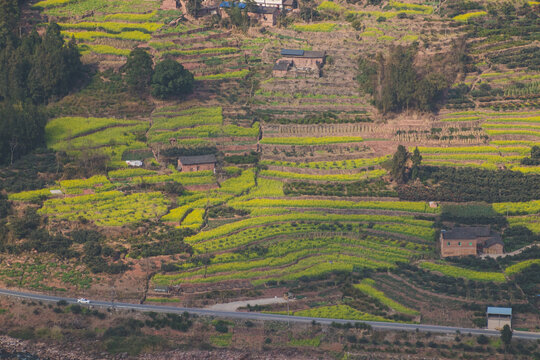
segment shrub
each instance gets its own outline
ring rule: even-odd
[[[194,78],[192,73],[185,69],[182,65],[175,61],[170,59],[166,59],[156,65],[154,71],[152,78],[152,95],[161,99],[168,99],[178,97],[189,94],[193,91],[193,86]]]
[[[215,322],[214,326],[216,331],[220,332],[221,333],[226,333],[229,331],[228,326],[228,322],[227,322],[223,320],[219,320]]]

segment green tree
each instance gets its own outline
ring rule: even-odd
[[[415,180],[418,176],[419,167],[421,163],[422,157],[418,149],[418,147],[416,147],[411,158],[412,163],[411,172],[411,179]]]
[[[438,101],[442,98],[444,91],[448,86],[448,84],[445,78],[442,74],[431,73],[419,81],[416,87],[415,94],[414,93],[416,100],[418,109],[422,111],[432,111],[436,110],[437,105]]]
[[[10,103],[0,104],[0,163],[7,164],[12,164],[14,160],[38,147],[45,145],[45,126],[47,118],[43,111],[31,104],[22,104],[14,105]]]
[[[391,173],[392,177],[398,184],[402,184],[406,182],[406,178],[407,162],[410,155],[406,149],[403,145],[399,145],[396,152],[393,156]]]
[[[80,79],[84,70],[80,59],[80,55],[74,39],[65,43],[58,24],[50,23],[43,38],[34,31],[16,44],[8,44],[4,49],[0,50],[0,97],[14,102],[24,102],[30,97],[35,104],[45,103],[52,97],[60,97],[66,95]]]
[[[153,61],[151,55],[143,49],[139,48],[135,48],[129,55],[124,67],[126,83],[128,84],[129,89],[132,93],[140,95],[145,94],[148,92],[153,73]]]
[[[15,41],[20,17],[19,0],[0,0],[0,49],[4,48],[7,44]]]
[[[187,70],[179,63],[171,59],[166,59],[156,65],[152,79],[152,88],[151,92],[153,96],[162,99],[167,99],[180,97],[184,95],[192,93],[193,89],[194,77],[192,73]]]
[[[504,346],[509,346],[511,342],[513,334],[513,333],[509,325],[504,325],[503,329],[501,331],[501,341],[506,345]]]

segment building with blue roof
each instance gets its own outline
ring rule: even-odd
[[[487,328],[493,330],[501,330],[507,324],[511,329],[512,313],[512,308],[500,307],[487,307],[486,315],[487,317]]]

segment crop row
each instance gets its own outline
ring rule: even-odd
[[[484,153],[490,154],[489,153],[497,154],[502,153],[518,153],[522,155],[528,154],[530,152],[530,148],[526,147],[520,147],[516,146],[512,147],[481,146],[471,146],[469,147],[418,147],[421,154],[452,154],[465,153],[469,154]]]
[[[215,179],[211,171],[199,171],[201,172],[191,173],[175,172],[171,174],[158,175],[154,175],[142,177],[136,177],[131,180],[132,183],[137,184],[145,183],[146,184],[153,184],[172,181],[178,182],[184,185],[198,185],[215,183]],[[192,175],[195,174],[196,176]]]
[[[457,278],[463,278],[471,280],[480,281],[506,282],[506,279],[502,273],[490,272],[483,272],[461,268],[456,266],[435,263],[427,262],[420,263],[420,267],[428,270],[433,271],[439,272],[445,275]]]
[[[301,32],[330,32],[336,29],[339,26],[335,23],[315,23],[313,24],[298,24],[292,25],[291,29]]]
[[[524,157],[522,156],[505,156],[486,154],[444,154],[440,155],[436,154],[430,154],[423,157],[426,160],[453,160],[464,161],[468,160],[475,161],[482,161],[490,163],[502,163],[517,162]]]
[[[467,22],[471,19],[478,18],[476,17],[481,17],[487,15],[487,12],[485,11],[476,11],[478,12],[474,12],[458,15],[453,18],[453,20],[460,22]]]
[[[122,56],[126,57],[130,54],[131,50],[129,49],[122,49],[114,47],[109,45],[97,44],[79,44],[78,46],[80,50],[83,55],[87,53],[92,52],[97,54],[112,55]]]
[[[146,176],[155,175],[156,171],[144,169],[142,168],[124,168],[126,169],[121,169],[110,171],[108,173],[109,178],[114,179],[122,179],[134,177],[139,176]]]
[[[239,49],[235,47],[221,47],[219,48],[214,48],[194,49],[190,49],[182,50],[176,49],[164,51],[162,54],[164,55],[181,56],[195,55],[212,54],[229,54],[234,53],[239,51]]]
[[[424,159],[421,164],[442,167],[446,166],[449,167],[462,167],[479,168],[489,170],[497,170],[498,168],[496,163],[485,162],[481,163],[469,162],[459,162],[459,160],[456,160],[457,162],[437,160],[432,160]]]
[[[540,131],[524,130],[485,130],[485,132],[489,135],[493,136],[502,135],[523,135],[540,137]]]
[[[105,20],[111,20],[132,21],[138,22],[140,21],[142,22],[150,20],[156,16],[157,15],[157,11],[151,11],[153,12],[141,14],[125,13],[123,13],[109,14],[105,16]]]
[[[523,129],[540,130],[540,125],[524,124],[504,124],[494,123],[490,123],[488,124],[484,124],[483,123],[482,128],[487,129]]]
[[[187,228],[191,228],[195,230],[199,229],[203,223],[203,218],[205,213],[205,209],[196,208],[198,209],[193,209],[184,219],[182,222],[180,227]]]
[[[168,117],[154,117],[152,123],[152,130],[173,130],[179,128],[206,125],[222,125],[223,120],[221,107],[210,107],[208,108],[198,108],[202,111],[195,111],[191,113],[180,113],[176,116]]]
[[[510,266],[505,269],[505,274],[509,276],[516,274],[531,266],[536,264],[540,266],[540,259],[529,259],[531,260],[526,260]]]
[[[264,138],[259,142],[263,144],[284,145],[322,145],[342,143],[355,143],[364,141],[361,137],[349,136],[344,136],[342,137],[274,137]]]
[[[283,183],[277,180],[262,178],[259,177],[257,180],[257,186],[250,189],[250,191],[245,195],[236,198],[235,201],[242,201],[255,198],[266,197],[281,197],[285,196],[283,190]]]
[[[536,216],[532,215],[534,216],[512,216],[507,218],[510,226],[517,226],[517,225],[525,227],[537,234],[540,234],[540,216]]]
[[[45,1],[40,1],[33,5],[32,6],[33,8],[37,8],[44,9],[55,7],[64,5],[70,2],[75,1],[73,0],[43,0]]]
[[[347,305],[334,305],[332,306],[326,306],[318,307],[306,310],[302,310],[294,312],[293,315],[295,316],[314,317],[319,318],[342,319],[352,320],[367,321],[390,321],[380,316],[373,315],[363,312],[357,310]]]
[[[95,30],[99,30],[101,29],[107,32],[116,33],[121,33],[127,31],[139,31],[147,33],[151,33],[161,28],[164,24],[160,23],[147,22],[139,23],[111,22],[81,22],[79,23],[59,23],[58,25],[63,29],[72,29]]]
[[[540,213],[540,200],[533,200],[528,202],[509,202],[495,203],[492,205],[495,211],[501,214],[515,215],[532,214],[536,214]]]
[[[420,11],[426,14],[431,14],[433,11],[433,7],[428,5],[413,4],[409,3],[405,3],[394,1],[390,1],[389,5],[394,8],[400,10],[413,10]]]
[[[58,188],[44,188],[46,189],[33,190],[29,191],[25,191],[8,195],[8,199],[12,201],[18,201],[29,202],[50,197],[52,196],[50,190],[58,190]]]
[[[390,156],[381,156],[383,157],[371,158],[366,158],[350,160],[334,161],[305,162],[293,162],[273,160],[262,160],[260,163],[264,165],[290,167],[299,168],[324,169],[355,169],[363,167],[378,165],[390,158]]]
[[[239,208],[278,207],[301,208],[313,208],[354,209],[366,209],[389,210],[428,213],[439,213],[439,208],[430,208],[427,203],[423,202],[393,201],[357,201],[335,200],[292,199],[255,199],[244,201],[230,202],[229,205]]]
[[[509,169],[513,171],[517,171],[526,174],[540,174],[540,166],[523,166],[511,165],[510,163]]]
[[[161,218],[161,221],[170,222],[176,222],[178,223],[185,218],[187,212],[191,210],[191,206],[187,205],[185,205],[177,208],[171,209],[169,213],[165,215]]]
[[[410,10],[388,11],[367,11],[362,10],[358,11],[348,11],[347,14],[349,17],[354,16],[362,16],[372,17],[377,19],[379,18],[383,18],[387,19],[396,17],[400,14],[415,15],[423,15],[424,11],[414,10]]]
[[[223,73],[205,75],[197,76],[196,75],[195,80],[201,81],[208,80],[220,80],[227,79],[242,78],[246,77],[249,73],[249,69],[243,69],[241,70]]]
[[[260,173],[261,176],[265,176],[274,178],[291,179],[295,180],[322,181],[356,181],[383,177],[387,174],[386,170],[378,169],[379,170],[367,171],[362,172],[355,174],[341,174],[319,175],[303,174],[290,172],[286,172],[271,170],[262,170]]]
[[[124,40],[141,41],[147,41],[151,39],[151,35],[140,31],[127,31],[119,33],[111,33],[95,31],[82,31],[78,32],[68,31],[62,31],[62,36],[69,38],[74,38],[78,40],[87,41],[93,41],[99,38],[107,38]]]
[[[259,123],[255,123],[251,128],[246,128],[234,125],[227,125],[223,126],[215,125],[205,125],[192,128],[186,128],[171,132],[153,132],[149,134],[150,138],[150,142],[169,142],[170,138],[195,138],[195,140],[199,140],[202,138],[213,138],[225,136],[238,137],[257,137],[259,133]]]
[[[92,12],[102,14],[125,13],[145,13],[150,11],[157,10],[160,6],[160,2],[151,2],[144,0],[116,1],[86,0],[79,0],[75,1],[59,1],[62,3],[52,7],[47,7],[46,12],[47,16],[53,16],[57,18],[74,18],[72,17],[83,18]],[[58,0],[53,0],[51,1],[55,2]],[[101,15],[97,15],[97,17],[101,17]]]
[[[255,173],[254,169],[248,169],[243,172],[240,176],[231,178],[226,180],[220,184],[220,192],[232,194],[240,194],[255,186]]]
[[[359,284],[354,285],[354,287],[369,296],[376,299],[383,304],[396,311],[402,313],[415,316],[415,315],[419,315],[419,312],[415,310],[409,308],[387,297],[383,292],[378,290],[374,287],[375,281],[371,279],[365,279]]]

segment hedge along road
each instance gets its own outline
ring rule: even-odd
[[[299,323],[311,323],[313,320],[320,324],[329,325],[333,322],[342,324],[359,322],[354,320],[336,319],[309,317],[292,316],[251,312],[241,312],[219,311],[207,309],[195,308],[188,308],[152,305],[111,302],[92,300],[89,306],[123,309],[150,312],[175,313],[179,314],[185,312],[202,316],[211,316],[235,319],[270,321],[283,321]],[[455,333],[458,331],[464,334],[482,335],[491,336],[500,336],[500,332],[493,330],[466,328],[419,324],[410,324],[387,322],[359,321],[371,326],[377,330],[402,331],[417,331],[439,333]],[[0,289],[0,295],[9,296],[33,300],[55,302],[63,300],[71,304],[76,304],[77,300],[72,298],[60,297],[9,290],[4,289]],[[540,340],[540,333],[518,331],[514,331],[513,337],[528,340]]]

